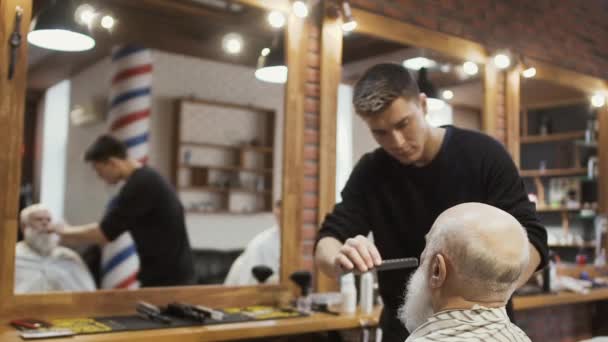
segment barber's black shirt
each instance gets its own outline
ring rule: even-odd
[[[538,250],[542,258],[541,266],[545,265],[548,252],[546,231],[537,218],[534,206],[528,199],[523,182],[510,156],[499,142],[483,134],[446,125],[446,133],[439,153],[427,166],[419,167],[404,165],[380,148],[363,156],[353,170],[347,183],[342,192],[342,202],[337,204],[324,221],[316,241],[327,236],[334,237],[343,242],[348,238],[361,234],[365,236],[372,230],[375,243],[383,259],[410,257],[419,257],[425,245],[424,237],[440,213],[455,205],[466,202],[482,202],[505,210],[515,217],[526,229],[531,242]],[[385,304],[384,323],[385,330],[402,326],[396,319],[398,307],[403,303],[406,282],[412,270],[380,271],[378,275],[380,293]]]
[[[194,274],[193,259],[185,225],[183,208],[181,203],[170,184],[151,168],[143,166],[137,169],[129,176],[117,197],[114,204],[110,207],[102,220],[100,226],[104,234],[109,240],[113,240],[126,231],[130,232],[135,242],[141,263],[141,268],[138,278],[142,285],[147,287],[154,286],[187,285],[193,283],[195,279]]]

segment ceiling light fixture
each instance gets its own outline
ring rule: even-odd
[[[495,55],[493,59],[495,66],[499,68],[500,69],[504,69],[508,68],[511,64],[511,60],[509,56],[505,53],[499,53]]]
[[[282,12],[274,10],[269,13],[267,17],[268,23],[274,28],[280,29],[281,28],[285,25],[286,21],[285,15]]]
[[[305,18],[309,15],[309,10],[308,6],[305,1],[299,0],[297,0],[292,3],[292,10],[295,16],[299,18]]]
[[[427,68],[425,69],[433,68],[437,66],[437,64],[434,60],[426,58],[427,57],[413,57],[415,58],[410,58],[402,62],[403,66],[409,69],[416,70],[418,71],[422,68]]]
[[[533,78],[536,74],[536,69],[533,67],[529,67],[522,71],[522,76],[526,78]]]
[[[259,80],[266,82],[283,84],[287,81],[288,73],[288,69],[284,61],[284,37],[282,32],[276,35],[273,41],[271,48],[263,48],[258,59],[257,68],[255,72],[255,77]]]
[[[428,77],[428,73],[426,68],[421,68],[418,72],[418,76],[417,83],[420,91],[426,95],[427,99],[427,106],[429,111],[433,111],[440,110],[446,106],[446,103],[442,100],[438,98],[438,93],[436,88],[431,82]]]
[[[593,107],[599,108],[605,105],[606,103],[606,99],[605,95],[600,93],[595,93],[591,98],[591,103]]]
[[[443,90],[442,94],[442,98],[446,100],[450,100],[453,99],[454,95],[453,91],[449,90]]]
[[[352,14],[352,9],[348,1],[349,0],[343,0],[341,8],[342,12],[342,28],[344,32],[351,32],[355,30],[357,26],[357,23]]]
[[[109,30],[110,30],[114,27],[115,23],[115,19],[110,15],[104,15],[101,20],[101,26],[106,29]]]
[[[229,33],[224,36],[222,41],[222,45],[225,52],[232,55],[237,55],[242,51],[243,43],[243,39],[241,35],[236,33]]]
[[[32,23],[33,28],[28,34],[27,38],[29,43],[46,49],[62,51],[83,51],[92,49],[95,45],[95,41],[85,27],[76,21],[76,12],[71,2],[65,1],[52,1],[47,8],[42,10]]]
[[[472,76],[477,74],[479,70],[479,69],[476,63],[469,61],[467,61],[463,63],[463,71],[468,75]]]
[[[79,6],[78,6],[75,11],[75,20],[79,23],[88,27],[91,28],[92,25],[97,15],[94,8],[91,5],[87,4],[83,4]]]

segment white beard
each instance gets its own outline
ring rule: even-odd
[[[418,268],[409,279],[406,291],[406,298],[404,303],[399,310],[398,316],[402,323],[406,326],[407,330],[411,333],[417,328],[428,320],[434,313],[432,306],[431,295],[429,286],[427,272],[428,266],[426,262]]]
[[[44,256],[49,256],[56,247],[58,246],[60,238],[58,234],[54,233],[42,233],[30,227],[25,227],[24,232],[24,239],[28,246],[29,246],[41,255]]]

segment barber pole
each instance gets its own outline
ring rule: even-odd
[[[124,142],[127,147],[128,156],[144,164],[148,161],[149,126],[151,102],[152,62],[150,50],[132,45],[115,47],[112,56],[112,83],[109,96],[110,107],[108,124],[110,134]],[[131,235],[127,232],[104,247],[102,254],[102,288],[115,288],[132,289],[139,288],[137,277],[140,266],[139,258]],[[113,206],[110,201],[109,207]]]

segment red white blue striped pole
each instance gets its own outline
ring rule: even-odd
[[[132,45],[126,45],[115,48],[112,55],[112,82],[109,97],[110,107],[108,123],[110,134],[123,141],[127,146],[128,156],[145,164],[148,160],[149,125],[151,104],[152,62],[150,50]],[[131,289],[138,288],[137,274],[139,270],[140,264],[135,245],[131,236],[128,232],[123,234],[113,242],[105,246],[102,252],[102,288],[120,288]]]

